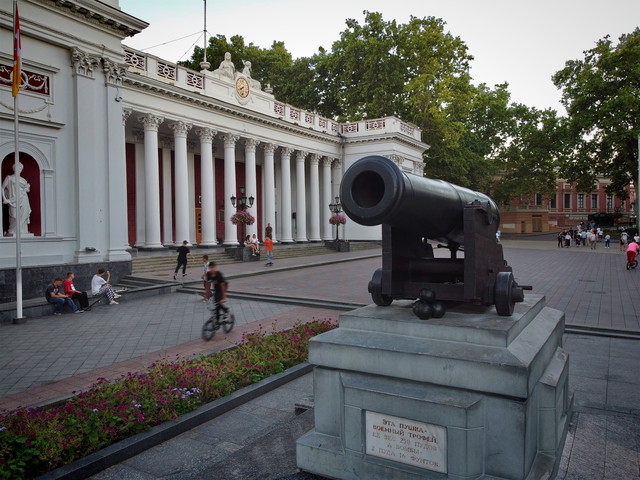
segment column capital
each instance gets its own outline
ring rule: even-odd
[[[331,166],[333,162],[333,158],[331,158],[326,156],[322,158],[322,163],[324,167],[331,167]]]
[[[207,127],[202,127],[200,128],[196,128],[195,131],[196,135],[200,138],[201,143],[212,143],[214,137],[219,133],[215,129]]]
[[[290,157],[294,151],[294,149],[290,147],[281,147],[281,156],[285,157],[290,158]]]
[[[186,138],[189,131],[192,127],[192,125],[182,121],[173,122],[168,124],[168,126],[174,133],[174,138]]]
[[[132,114],[133,110],[129,108],[123,108],[122,115],[122,122],[123,126],[125,126],[127,121],[131,114]]]
[[[320,156],[321,155],[313,153],[315,154],[311,154],[310,159],[310,165],[318,165],[320,160]]]
[[[71,52],[72,65],[75,74],[82,75],[91,78],[94,76],[94,69],[100,62],[99,57],[91,55],[75,47],[72,47]]]
[[[236,142],[238,141],[240,137],[231,133],[226,133],[228,134],[224,134],[222,138],[223,138],[224,146],[227,147],[235,147]]]
[[[260,143],[260,141],[256,139],[250,138],[248,138],[244,140],[245,148],[246,151],[251,151],[255,152],[256,148]]]
[[[424,176],[424,170],[425,164],[424,162],[416,161],[414,163],[414,169],[413,173],[420,176]]]
[[[123,80],[126,75],[128,66],[123,63],[117,63],[105,58],[102,58],[103,70],[105,77],[105,83],[113,85],[118,86],[122,85]]]
[[[138,117],[138,121],[144,125],[144,131],[157,131],[159,126],[164,120],[163,116],[158,116],[151,113],[147,113]]]
[[[266,143],[262,145],[264,146],[263,147],[265,154],[268,154],[273,155],[277,146],[274,144],[270,143]]]
[[[342,163],[340,159],[335,159],[332,164],[332,167],[336,169],[340,167]]]
[[[307,158],[308,153],[306,152],[301,151],[297,151],[296,156],[296,162],[299,163],[304,163],[306,156]]]

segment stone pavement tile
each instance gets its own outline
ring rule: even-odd
[[[582,410],[586,408],[604,410],[607,405],[607,379],[597,379],[575,375],[569,373],[569,391],[574,393],[574,410]]]
[[[244,445],[271,426],[274,418],[270,416],[263,416],[253,413],[253,409],[243,408],[222,415],[216,418],[215,422],[208,422],[191,430],[184,434],[196,439],[200,439],[200,437],[206,437],[205,443],[211,443],[214,439],[218,442],[224,440],[239,445]],[[279,417],[283,420],[291,416],[289,412]]]
[[[640,431],[638,419],[633,417],[612,416],[607,418],[607,436],[605,470],[605,479],[630,479],[640,477],[639,448],[638,442]]]
[[[638,348],[638,340],[627,339],[611,338],[611,357],[618,357],[628,359],[632,364],[640,361],[640,348]]]
[[[610,381],[617,381],[635,384],[640,387],[640,370],[638,367],[637,360],[621,357],[613,357],[610,359],[608,379]]]
[[[157,477],[153,475],[143,472],[124,464],[119,464],[91,477],[92,479],[99,480],[155,480]]]
[[[606,416],[598,415],[589,415],[585,413],[575,413],[572,421],[575,422],[575,431],[573,441],[568,452],[566,447],[565,452],[568,456],[567,475],[561,478],[575,480],[600,479],[604,478],[606,447]]]
[[[201,442],[182,435],[180,442],[166,442],[154,448],[123,462],[127,466],[149,474],[156,478],[171,479],[182,479],[193,478],[198,473],[205,470],[210,464],[220,460],[237,450],[238,446],[226,441],[221,441],[216,445]]]
[[[638,383],[630,383],[614,381],[609,381],[607,387],[607,401],[606,408],[611,411],[640,415],[640,388]]]
[[[239,450],[222,461],[208,467],[199,474],[193,477],[194,480],[209,480],[213,478],[228,479],[252,479],[271,480],[280,479],[286,476],[296,475],[297,467],[295,460],[295,443],[297,439],[313,427],[313,411],[307,411],[287,422],[282,424],[270,431],[260,439]],[[308,476],[305,478],[320,478],[313,476]]]

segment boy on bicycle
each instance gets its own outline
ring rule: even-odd
[[[640,250],[640,245],[634,241],[631,241],[628,247],[626,252],[627,256],[628,264],[629,265],[633,266],[637,255]]]
[[[222,312],[226,313],[228,309],[222,304],[227,301],[227,283],[222,273],[217,270],[215,262],[211,261],[208,265],[208,270],[206,274],[206,281],[210,282],[210,287],[213,291],[213,296],[215,303],[215,308],[216,320],[219,320]]]

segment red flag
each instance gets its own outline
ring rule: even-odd
[[[13,44],[14,50],[13,78],[12,87],[12,94],[14,97],[18,95],[21,82],[21,42],[19,18],[17,0],[14,0],[14,40]]]

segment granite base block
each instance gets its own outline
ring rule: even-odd
[[[451,309],[442,319],[422,321],[413,316],[410,302],[396,302],[390,307],[367,306],[341,315],[339,328],[316,337],[310,343],[310,361],[314,366],[315,428],[297,441],[297,464],[303,471],[338,479],[493,479],[518,480],[553,477],[558,466],[567,430],[571,404],[568,393],[568,354],[561,348],[565,315],[545,306],[544,296],[529,295],[517,308],[512,318],[498,317],[492,309],[463,307]]]

